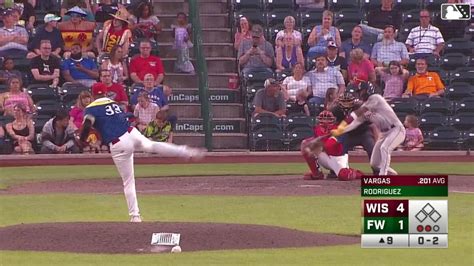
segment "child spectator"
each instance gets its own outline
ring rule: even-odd
[[[123,81],[128,79],[128,72],[127,65],[123,63],[123,48],[119,45],[114,45],[111,50],[110,53],[109,58],[105,59],[102,63],[102,69],[108,69],[110,72],[112,76],[112,83],[118,83],[123,84]]]
[[[326,110],[330,110],[337,105],[337,89],[332,87],[326,91],[326,94],[324,104],[324,109]]]
[[[396,98],[402,97],[404,89],[404,84],[408,78],[409,73],[401,67],[400,63],[396,61],[392,61],[389,63],[388,72],[387,74],[387,69],[383,67],[375,67],[376,72],[380,75],[381,79],[385,84],[383,95],[384,99],[390,100]]]
[[[7,80],[13,77],[20,77],[22,76],[20,71],[14,69],[14,63],[13,59],[7,57],[7,58],[4,59],[2,66],[2,70],[0,70],[0,83],[6,83]]]
[[[136,127],[142,132],[143,132],[149,123],[153,120],[156,115],[157,112],[160,111],[160,107],[156,104],[151,102],[149,98],[149,94],[147,92],[143,92],[139,94],[138,99],[138,103],[135,108],[134,113],[135,118],[136,116]]]
[[[155,114],[156,115],[155,119],[149,123],[144,132],[144,135],[148,138],[154,141],[173,143],[173,135],[171,122],[167,121],[166,116],[167,116],[165,111],[160,111]]]
[[[154,15],[153,9],[153,5],[149,2],[141,2],[138,6],[134,11],[134,15],[131,16],[133,35],[135,39],[145,38],[156,41],[158,35],[161,31],[160,21],[156,15]]]
[[[234,47],[238,52],[241,42],[244,40],[251,40],[252,37],[250,33],[251,26],[249,22],[246,17],[241,17],[239,20],[239,24],[237,28],[236,32],[234,36]]]
[[[405,118],[404,125],[406,128],[406,135],[404,143],[402,145],[401,149],[405,151],[417,151],[421,150],[424,146],[423,142],[424,140],[422,132],[419,128],[418,118],[416,116],[412,115],[407,115]]]
[[[34,127],[32,119],[27,115],[27,111],[26,106],[20,104],[16,104],[13,110],[14,121],[6,125],[6,129],[11,138],[14,140],[14,151],[17,153],[28,154],[33,152],[32,146],[32,142],[34,138]]]
[[[308,92],[305,90],[300,90],[297,92],[296,99],[296,106],[295,111],[298,113],[302,113],[306,115],[306,116],[310,116],[310,112],[309,107],[307,102]]]
[[[82,91],[78,96],[76,103],[69,112],[70,118],[71,123],[78,129],[81,127],[83,120],[84,114],[84,110],[92,101],[92,96],[89,91]]]
[[[194,74],[195,70],[190,60],[189,52],[189,48],[192,48],[193,46],[192,42],[190,41],[191,37],[191,24],[188,23],[186,14],[180,11],[177,15],[176,24],[171,25],[171,29],[173,29],[174,38],[174,42],[173,49],[177,49],[177,59],[174,66],[175,72],[180,72],[185,73]]]

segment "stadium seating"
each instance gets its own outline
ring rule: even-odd
[[[397,8],[403,11],[411,10],[415,9],[419,10],[421,8],[422,4],[420,1],[421,0],[396,0],[394,1],[396,8]]]
[[[289,115],[287,118],[283,119],[283,123],[284,127],[287,132],[291,131],[296,128],[300,128],[305,127],[312,129],[315,123],[315,121],[314,117],[310,117],[305,115],[297,114],[295,115]]]
[[[322,16],[323,10],[309,10],[300,13],[301,25],[303,27],[310,25],[314,26],[315,25],[321,24],[322,20]]]
[[[275,39],[277,34],[280,30],[284,30],[284,28],[285,28],[283,23],[279,23],[281,24],[277,24],[270,27],[268,27],[267,34],[266,38],[269,42],[274,44]]]
[[[451,118],[450,122],[451,126],[452,126],[458,130],[464,131],[465,130],[469,130],[473,128],[474,128],[474,113],[459,113]]]
[[[266,27],[266,18],[265,13],[259,10],[251,9],[242,9],[244,10],[239,10],[235,12],[234,19],[237,22],[240,18],[241,17],[246,17],[252,25],[253,24],[258,24],[264,26],[262,27]]]
[[[76,100],[79,94],[83,91],[91,91],[86,87],[81,84],[69,83],[65,83],[61,88],[59,92],[61,96],[63,104],[64,103],[68,103]]]
[[[59,109],[61,109],[62,105],[61,104],[58,100],[39,100],[35,105],[37,109],[37,113],[40,115],[45,115],[54,116]]]
[[[422,0],[425,8],[431,11],[439,11],[440,9],[441,4],[448,2],[444,0]]]
[[[412,28],[419,26],[419,22],[409,22],[411,23],[402,24],[398,33],[397,38],[398,41],[405,43],[406,40]]]
[[[454,38],[456,39],[451,39],[445,44],[444,53],[448,54],[449,53],[461,53],[467,56],[473,55],[474,47],[474,42],[466,40],[467,39],[461,38]]]
[[[402,13],[402,22],[403,24],[412,23],[419,23],[420,16],[419,15],[420,12],[419,9],[415,9],[413,10],[408,10]]]
[[[463,142],[461,148],[464,149],[474,149],[474,128],[472,128],[469,130],[464,132],[463,137]]]
[[[357,25],[360,23],[350,22],[346,22],[342,23],[337,26],[341,36],[342,41],[343,40],[347,40],[345,39],[351,38],[351,34],[353,27]]]
[[[359,9],[341,9],[341,10],[335,13],[334,23],[337,26],[343,23],[351,23],[360,24],[360,23],[363,18],[363,13],[361,13]]]
[[[234,0],[232,4],[234,10],[251,9],[256,9],[260,10],[263,9],[263,4],[262,0]]]
[[[381,4],[381,0],[360,0],[360,5],[361,9],[367,11],[365,12],[372,10],[379,8],[380,8]]]
[[[460,149],[460,144],[462,140],[463,134],[454,128],[450,127],[438,127],[429,133],[429,137],[425,139],[425,149],[439,149],[443,150],[456,149]]]
[[[248,84],[256,82],[263,82],[268,78],[272,78],[273,76],[274,75],[267,72],[251,72],[253,73],[249,73],[243,76],[245,86]]]
[[[251,133],[251,150],[258,151],[280,151],[285,149],[285,145],[284,140],[285,138],[282,130],[278,129],[274,127],[268,128],[262,128],[256,131]]]
[[[314,136],[313,130],[312,129],[305,126],[301,127],[296,127],[289,132],[287,136],[288,136],[288,149],[292,151],[295,151],[300,150],[300,145],[302,141],[303,140]]]
[[[281,119],[272,114],[267,113],[263,113],[251,118],[251,123],[250,128],[252,131],[256,131],[262,128],[276,128],[280,130],[282,130],[283,125]]]
[[[474,97],[468,97],[470,98],[465,98],[455,104],[454,108],[456,113],[474,113]]]
[[[49,115],[35,115],[37,116],[33,117],[33,123],[35,128],[35,132],[36,134],[40,134],[41,133],[43,128],[47,121],[48,121],[53,117]]]
[[[450,84],[450,85],[446,87],[446,95],[448,99],[453,100],[460,100],[467,97],[474,97],[474,86],[468,83],[464,82],[455,82]]]
[[[359,8],[359,0],[328,0],[328,5],[330,10],[334,11],[338,11],[345,8],[350,8],[355,9]]]
[[[438,98],[432,97],[434,98],[429,98],[424,101],[420,104],[420,113],[434,112],[438,112],[448,115],[446,114],[451,114],[453,110],[453,103],[449,100],[445,98],[440,97]]]
[[[436,112],[428,112],[422,114],[419,119],[420,123],[420,126],[419,126],[422,131],[430,131],[434,129],[435,128],[448,125],[449,120],[447,116],[442,113]]]
[[[54,89],[49,87],[47,84],[32,84],[27,87],[27,91],[28,93],[32,98],[34,102],[37,102],[43,100],[54,100],[58,101],[58,98],[56,93]]]
[[[469,58],[463,54],[459,53],[450,53],[442,56],[440,60],[440,65],[443,69],[448,70],[453,70],[459,67],[467,66],[469,62]]]
[[[283,9],[292,10],[296,7],[295,6],[294,0],[265,0],[265,8],[268,10],[279,9]]]
[[[396,113],[415,114],[417,114],[419,110],[419,105],[418,101],[414,98],[395,98],[397,99],[393,99],[390,103],[390,105]]]
[[[461,69],[459,68],[454,71],[450,74],[451,83],[458,82],[465,82],[470,84],[474,84],[474,70],[465,69]]]
[[[285,17],[289,16],[293,16],[297,22],[296,18],[297,18],[296,12],[295,12],[292,10],[286,10],[278,9],[276,10],[275,10],[268,12],[266,16],[267,18],[267,23],[268,27],[271,27],[278,24],[283,24],[284,22]]]

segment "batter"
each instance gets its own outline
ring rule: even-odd
[[[194,158],[197,159],[202,158],[204,154],[201,149],[192,148],[185,146],[180,146],[169,143],[159,142],[154,142],[146,138],[135,128],[130,126],[125,114],[116,102],[104,96],[105,91],[98,91],[97,99],[86,107],[82,131],[80,135],[80,141],[85,141],[92,126],[101,134],[103,143],[109,145],[111,154],[115,165],[122,179],[124,188],[124,192],[128,207],[128,211],[130,216],[130,222],[142,222],[139,210],[135,186],[134,167],[133,155],[135,151],[142,151],[150,153],[158,153],[183,157],[190,159]]]
[[[398,174],[390,166],[391,155],[392,151],[404,141],[405,137],[405,128],[391,107],[381,95],[375,93],[375,88],[371,82],[363,82],[356,88],[360,99],[364,102],[360,108],[350,113],[345,120],[340,123],[337,129],[331,131],[332,136],[339,136],[355,129],[365,121],[370,121],[378,128],[381,133],[380,137],[375,144],[370,161],[371,166],[374,170],[374,175],[387,175],[390,171],[390,174]]]

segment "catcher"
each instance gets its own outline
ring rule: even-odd
[[[302,141],[301,146],[301,151],[311,171],[303,176],[305,180],[309,180],[326,179],[320,168],[320,165],[325,168],[336,173],[339,180],[346,181],[357,179],[362,176],[362,172],[355,169],[349,168],[348,159],[348,154],[343,152],[343,145],[334,137],[330,137],[330,131],[338,127],[334,116],[330,111],[325,110],[318,115],[319,124],[314,127],[315,136]]]

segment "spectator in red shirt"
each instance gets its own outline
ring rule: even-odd
[[[361,82],[365,82],[369,81],[375,84],[376,78],[374,66],[370,60],[364,58],[364,53],[362,49],[357,48],[350,51],[351,62],[348,66],[348,78],[350,83],[357,86]]]
[[[122,110],[127,111],[128,107],[128,97],[123,86],[121,84],[112,82],[112,77],[111,72],[107,69],[100,69],[100,81],[92,86],[92,96],[95,97],[96,92],[99,90],[105,90],[106,97],[111,99],[118,103]]]
[[[142,40],[139,45],[140,55],[135,56],[130,63],[130,78],[136,83],[143,83],[144,78],[145,74],[149,73],[153,74],[155,80],[154,85],[157,86],[163,82],[164,76],[164,70],[162,62],[160,57],[155,56],[151,55],[151,44],[149,40]]]

